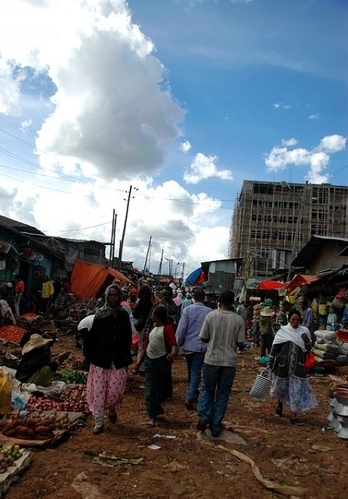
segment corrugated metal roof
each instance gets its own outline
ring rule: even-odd
[[[293,261],[291,265],[295,267],[306,266],[310,259],[312,258],[313,254],[317,253],[322,247],[324,241],[331,241],[348,243],[348,238],[342,238],[325,236],[321,236],[313,235],[297,256]]]

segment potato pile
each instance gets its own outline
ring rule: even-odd
[[[19,445],[8,445],[7,447],[3,448],[0,449],[0,474],[5,473],[9,467],[13,466],[14,462],[22,456]]]
[[[64,415],[58,416],[56,412],[52,412],[52,414],[46,415],[39,413],[32,413],[29,418],[25,420],[19,419],[14,419],[5,425],[2,430],[2,434],[9,437],[26,440],[45,440],[53,438],[56,430],[69,428],[69,416],[66,412]]]

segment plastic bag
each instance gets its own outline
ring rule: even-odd
[[[312,351],[310,351],[306,353],[305,358],[305,367],[306,371],[308,371],[313,367],[314,367],[316,363],[316,359]]]
[[[8,413],[11,407],[11,385],[9,380],[7,376],[1,368],[0,371],[0,415],[4,415]]]

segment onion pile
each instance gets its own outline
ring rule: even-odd
[[[36,411],[51,411],[56,410],[56,411],[79,412],[86,412],[87,408],[86,399],[86,388],[82,385],[77,385],[64,391],[61,395],[61,401],[57,401],[45,396],[43,397],[31,396],[26,407],[27,411],[31,412]]]

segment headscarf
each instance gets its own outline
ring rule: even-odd
[[[176,306],[178,306],[182,305],[182,296],[183,296],[181,292],[180,291],[174,299],[173,298],[173,302],[174,302]]]
[[[105,300],[105,304],[100,308],[96,310],[95,317],[97,319],[104,318],[108,316],[112,315],[119,310],[122,310],[120,303],[122,299],[122,292],[120,288],[117,284],[110,284],[106,289],[104,295]],[[119,302],[113,306],[109,303],[109,294],[112,289],[116,289],[118,291],[119,295]]]
[[[289,342],[289,341],[296,344],[298,346],[305,352],[306,350],[305,343],[301,336],[304,332],[311,339],[310,333],[307,327],[300,325],[296,328],[293,328],[289,322],[286,326],[281,326],[274,337],[273,344],[279,344]]]

